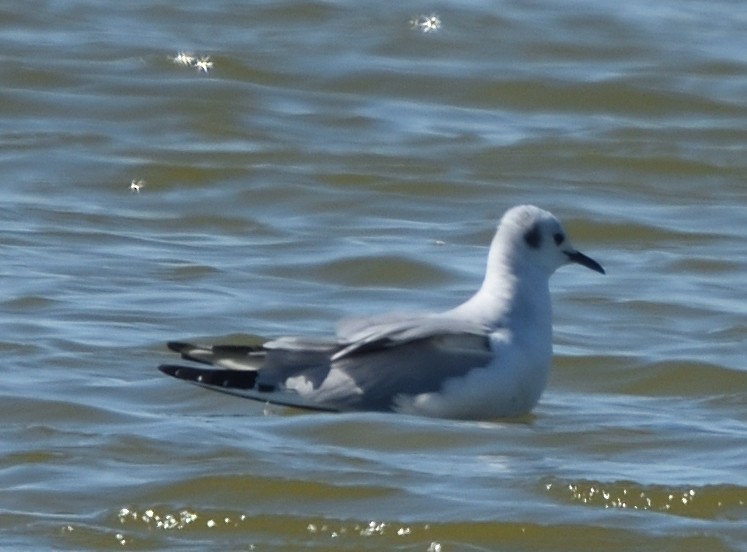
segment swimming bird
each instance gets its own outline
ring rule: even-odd
[[[160,365],[161,372],[214,390],[274,404],[326,411],[387,411],[457,419],[496,419],[527,415],[537,403],[545,387],[552,360],[552,312],[548,278],[560,267],[573,262],[604,274],[602,265],[575,249],[558,219],[549,212],[527,204],[508,209],[501,219],[489,250],[485,276],[480,288],[470,299],[450,310],[438,313],[399,313],[344,319],[337,326],[336,335],[328,338],[280,337],[255,345],[196,345],[180,342],[169,342],[168,347],[196,365]]]

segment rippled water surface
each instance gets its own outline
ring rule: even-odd
[[[412,2],[111,2],[50,0],[9,3],[0,8],[0,201],[3,382],[0,393],[0,540],[7,549],[108,550],[531,550],[747,550],[747,296],[744,279],[747,268],[747,11],[732,1]],[[212,393],[165,377],[154,368],[170,358],[163,344],[170,339],[219,339],[238,334],[325,333],[343,315],[454,306],[477,288],[496,220],[508,207],[524,201],[544,206],[564,220],[578,247],[608,268],[606,277],[573,266],[554,276],[555,358],[552,381],[531,418],[513,422],[467,423],[398,416],[301,414]],[[207,71],[173,62],[180,51],[194,55]]]

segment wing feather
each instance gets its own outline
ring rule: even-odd
[[[272,403],[325,410],[391,410],[398,397],[438,391],[447,380],[463,376],[469,371],[487,366],[493,358],[488,329],[483,326],[441,315],[400,316],[396,315],[353,320],[342,326],[336,339],[314,339],[295,337],[283,337],[256,345],[221,345],[205,346],[179,342],[169,343],[169,348],[188,360],[210,367],[164,365],[159,368],[169,375],[220,391]]]

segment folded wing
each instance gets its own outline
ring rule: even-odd
[[[169,343],[169,348],[197,365],[163,365],[159,367],[165,373],[211,389],[275,404],[320,410],[391,410],[399,397],[439,391],[447,379],[463,376],[473,369],[486,367],[493,358],[487,328],[444,316],[425,315],[415,317],[397,315],[347,321],[340,328],[336,339],[320,340],[286,337],[251,346],[237,345],[202,346],[178,342]]]

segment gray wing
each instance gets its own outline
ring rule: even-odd
[[[217,390],[257,400],[286,405],[325,410],[390,410],[398,396],[438,391],[446,380],[464,375],[472,369],[485,367],[493,357],[488,336],[488,328],[445,316],[424,315],[420,316],[388,316],[354,320],[338,331],[338,340],[312,340],[300,338],[282,338],[251,347],[239,346],[223,346],[203,347],[180,343],[170,343],[170,347],[187,359],[211,366],[207,368],[167,365],[159,367],[164,373]]]
[[[333,368],[350,377],[360,391],[358,394],[348,394],[334,398],[336,402],[348,408],[368,410],[391,410],[399,396],[409,396],[439,391],[447,380],[464,376],[473,369],[483,368],[489,364],[493,358],[488,334],[458,333],[449,332],[435,334],[410,340],[377,341],[347,352],[332,362]]]
[[[395,313],[378,316],[358,318],[344,319],[338,324],[337,335],[343,345],[333,358],[340,359],[350,354],[385,348],[390,348],[414,341],[445,335],[462,335],[485,336],[492,330],[488,326],[447,314],[433,314],[407,315]]]

